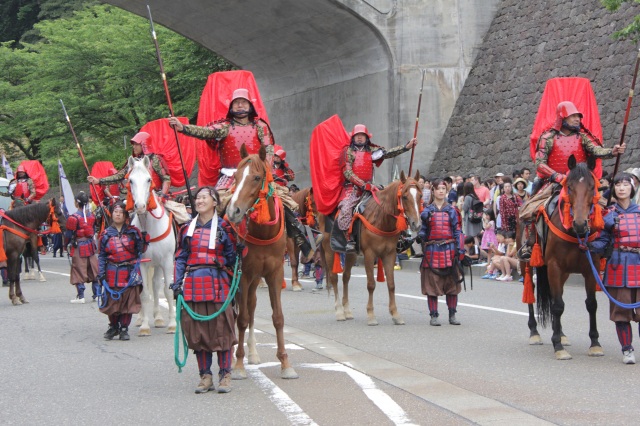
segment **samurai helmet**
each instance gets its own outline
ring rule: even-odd
[[[151,148],[152,137],[149,133],[145,132],[139,132],[129,141],[133,144],[139,144],[142,146],[143,154],[148,155],[152,153]]]
[[[280,159],[284,161],[286,158],[287,153],[286,152],[280,145],[274,145],[274,154],[278,156]]]
[[[237,88],[233,93],[232,98],[230,103],[231,103],[235,100],[240,98],[245,99],[251,102],[251,98],[250,98],[248,89],[242,88]]]
[[[243,88],[237,88],[233,93],[232,98],[229,103],[229,107],[227,115],[227,118],[231,118],[234,116],[243,116],[247,114],[250,120],[254,120],[257,116],[257,114],[253,103],[256,99],[251,99],[249,93],[248,89]],[[250,107],[248,112],[233,112],[232,107],[233,101],[237,99],[244,99],[250,102]]]
[[[26,173],[26,170],[24,166],[23,165],[19,165],[16,171],[18,173],[22,172],[25,173]]]
[[[572,102],[568,101],[563,101],[558,104],[556,111],[556,120],[554,124],[554,129],[558,130],[562,129],[563,121],[568,117],[575,114],[579,114],[582,119],[583,115]]]
[[[372,134],[368,131],[367,127],[363,124],[356,124],[353,129],[350,136],[352,137],[359,133],[363,133],[368,137],[366,138],[371,138]]]

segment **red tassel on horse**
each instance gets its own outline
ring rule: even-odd
[[[526,304],[531,304],[535,303],[534,287],[532,278],[531,267],[527,265],[524,276],[524,285],[522,298],[522,302]]]
[[[341,264],[339,252],[334,252],[333,266],[332,271],[335,274],[342,273],[343,271]]]
[[[542,251],[540,245],[536,242],[533,247],[531,255],[530,262],[529,262],[532,267],[537,267],[544,266],[544,260]]]
[[[384,270],[383,267],[381,259],[378,259],[377,264],[377,279],[376,277],[377,282],[384,282],[385,280]]]

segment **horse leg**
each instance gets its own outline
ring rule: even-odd
[[[247,304],[248,304],[249,318],[249,332],[247,340],[248,363],[251,365],[256,365],[261,363],[259,355],[257,351],[257,342],[255,337],[254,328],[254,320],[255,310],[257,303],[257,293],[254,291],[249,291],[248,299]],[[254,280],[255,282],[251,283],[257,287],[257,282],[260,280]]]
[[[563,286],[568,278],[568,273],[560,271],[560,268],[556,267],[552,268],[550,264],[548,271],[552,298],[551,303],[551,310],[553,334],[551,339],[554,347],[555,355],[557,360],[568,360],[573,358],[568,351],[565,350],[562,342],[563,332],[562,333],[561,317],[564,311],[565,304],[562,298],[563,294]]]
[[[42,272],[39,260],[39,254],[36,254],[34,259],[35,259],[36,264],[38,272],[38,280],[41,282],[45,282],[47,281],[45,277]]]
[[[16,289],[19,288],[20,276],[19,268],[21,263],[20,258],[17,256],[13,258],[8,260],[8,267],[9,291],[9,298],[14,306],[21,305],[22,303],[20,299],[16,295]]]
[[[389,309],[394,325],[405,325],[405,321],[398,312],[395,297],[395,278],[394,267],[396,254],[394,249],[393,252],[384,257],[383,262],[383,266],[386,276],[389,298]]]
[[[367,325],[372,326],[376,326],[379,324],[375,316],[374,309],[373,301],[373,297],[376,285],[374,274],[375,262],[375,255],[372,250],[364,250],[364,266],[367,278],[367,287],[369,298],[368,296],[367,309]]]
[[[343,307],[341,303],[339,303],[338,278],[337,274],[333,272],[334,258],[335,256],[330,247],[328,234],[325,233],[325,237],[323,243],[323,251],[325,259],[326,270],[325,271],[327,283],[327,290],[333,289],[334,297],[334,305],[336,320],[339,321],[345,321],[346,319]]]
[[[141,294],[141,310],[138,315],[138,321],[140,325],[138,336],[142,337],[151,336],[151,331],[148,316],[153,310],[153,303],[151,299],[152,287],[152,283],[149,278],[149,267],[145,264],[141,264],[140,271],[143,282],[143,288]]]
[[[240,287],[240,291],[236,296],[239,308],[238,316],[236,321],[238,332],[238,343],[236,351],[236,361],[232,371],[232,380],[242,380],[247,378],[247,374],[244,365],[244,358],[245,354],[244,343],[244,335],[249,323],[249,314],[247,305],[250,283],[248,274],[243,274],[241,278]],[[258,276],[253,280],[259,280]]]
[[[303,290],[303,288],[299,281],[298,277],[299,257],[299,248],[295,244],[293,238],[287,238],[287,250],[289,254],[289,258],[291,269],[291,277],[292,287],[293,291],[299,291]]]
[[[276,331],[277,343],[277,357],[281,363],[281,378],[286,379],[298,379],[298,375],[290,364],[285,347],[284,334],[284,318],[280,296],[281,291],[279,284],[283,278],[283,269],[279,268],[266,279],[269,284],[269,293],[272,309],[272,319],[274,327]]]
[[[589,316],[590,323],[589,332],[589,336],[591,340],[591,344],[587,354],[590,356],[604,356],[603,350],[598,340],[599,334],[597,327],[596,313],[597,309],[597,300],[595,294],[595,277],[591,276],[585,278],[587,292],[587,296],[585,303]]]
[[[160,294],[164,293],[166,297],[164,290],[163,276],[164,272],[160,266],[159,267],[155,267],[148,273],[152,274],[153,298],[153,308],[154,328],[163,328],[167,326],[162,315],[159,304]],[[160,270],[162,270],[163,274],[160,274]]]
[[[169,284],[174,281],[173,272],[173,256],[170,256],[164,263],[162,268],[164,280],[162,286],[167,303],[168,307],[168,318],[169,322],[168,324],[166,334],[174,334],[176,331],[176,320],[175,303],[173,299],[173,291],[169,288]]]
[[[357,258],[356,254],[351,253],[347,255],[345,259],[345,263],[342,280],[343,284],[343,291],[342,304],[346,320],[354,319],[353,314],[350,308],[349,297],[348,298],[349,290],[349,283],[351,275],[352,269],[355,263]]]
[[[528,304],[529,317],[528,324],[530,331],[529,345],[542,345],[543,343],[540,335],[537,329],[537,322],[535,318],[534,309],[534,304]]]

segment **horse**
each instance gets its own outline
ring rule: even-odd
[[[53,198],[47,203],[35,203],[7,211],[1,214],[2,220],[0,227],[4,241],[4,249],[7,259],[7,270],[9,285],[9,297],[13,305],[20,305],[28,302],[22,292],[20,282],[20,256],[25,250],[27,242],[35,237],[37,242],[37,227],[44,222],[52,223],[57,222],[63,232],[65,228],[66,220],[55,198]],[[0,243],[0,252],[3,247]]]
[[[243,143],[240,151],[242,159],[235,174],[235,188],[226,210],[226,218],[237,233],[238,244],[245,244],[246,254],[242,261],[242,273],[239,291],[236,296],[239,308],[237,324],[239,334],[236,352],[236,362],[232,371],[232,378],[236,380],[248,378],[244,365],[244,341],[245,331],[249,326],[249,335],[247,342],[249,364],[259,364],[260,360],[257,352],[254,331],[254,318],[257,299],[256,291],[261,277],[265,278],[267,284],[273,313],[272,318],[277,338],[277,357],[281,363],[281,377],[285,379],[296,379],[298,375],[290,364],[285,348],[284,335],[284,317],[280,298],[284,272],[283,258],[286,246],[285,221],[282,200],[273,194],[274,185],[270,167],[266,161],[266,150],[263,145],[257,154],[249,155]]]
[[[159,307],[159,297],[162,290],[167,301],[169,310],[169,322],[166,333],[175,333],[176,327],[176,317],[173,293],[169,288],[174,278],[174,256],[176,245],[176,237],[171,218],[151,187],[152,180],[149,170],[150,163],[149,158],[145,156],[141,160],[130,156],[128,161],[130,192],[135,216],[131,223],[150,236],[150,242],[148,248],[143,255],[140,270],[143,282],[143,289],[141,294],[142,306],[137,322],[140,327],[139,336],[149,336],[151,332],[149,324],[149,316],[153,311],[154,326],[159,329],[166,326]]]
[[[545,328],[550,320],[553,330],[552,341],[556,360],[569,360],[573,356],[563,347],[571,345],[562,330],[561,317],[564,311],[563,286],[571,273],[580,273],[584,278],[587,298],[585,302],[589,317],[589,335],[591,342],[588,352],[589,356],[603,356],[604,352],[598,340],[599,336],[596,321],[597,302],[595,294],[596,290],[596,281],[585,253],[587,237],[591,241],[597,234],[593,228],[600,227],[597,210],[602,209],[597,203],[598,195],[598,182],[592,172],[595,167],[595,160],[590,156],[587,163],[577,163],[573,154],[568,161],[570,171],[563,183],[564,205],[559,204],[550,217],[541,209],[541,213],[550,228],[543,255],[544,266],[537,266],[537,312],[541,325]],[[532,303],[528,303],[530,336],[529,345],[543,344],[537,329],[537,324]],[[525,296],[527,279],[530,281],[531,265],[525,265]],[[595,268],[600,269],[600,255],[593,255]],[[529,298],[530,302],[533,296],[532,290]]]
[[[299,215],[305,225],[309,226],[313,226],[317,216],[317,210],[313,196],[312,188],[308,187],[301,190],[292,195],[292,199],[299,205]],[[298,273],[300,249],[296,244],[294,238],[287,236],[287,251],[289,254],[290,264],[292,273],[291,277],[293,291],[300,291],[303,289],[298,279]]]
[[[419,172],[413,177],[406,178],[403,171],[399,179],[393,182],[383,189],[375,192],[376,199],[370,199],[361,215],[354,215],[362,220],[361,249],[364,255],[364,262],[367,278],[367,288],[369,295],[367,307],[367,323],[371,326],[378,325],[373,306],[373,296],[376,285],[374,277],[374,263],[376,258],[381,261],[386,276],[389,296],[389,309],[394,325],[404,325],[404,321],[398,313],[395,298],[395,288],[394,269],[397,243],[401,232],[409,227],[413,232],[418,232],[421,226],[422,186],[418,183]],[[337,256],[330,246],[330,232],[325,228],[326,216],[319,213],[318,220],[320,228],[324,233],[323,247],[327,282],[333,289],[335,301],[335,314],[338,321],[353,319],[348,297],[348,284],[356,257],[355,253],[346,254],[343,276],[343,296],[341,302],[338,287],[338,277],[333,266]]]

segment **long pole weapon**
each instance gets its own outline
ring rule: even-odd
[[[84,155],[78,139],[62,99],[59,99],[68,125],[71,132],[79,154],[86,170],[89,177],[91,175]],[[93,183],[90,183],[91,190],[95,197],[98,201],[98,207],[101,211],[104,219],[108,217],[103,207],[103,203],[99,196],[97,189]]]
[[[415,139],[417,137],[419,121],[421,107],[421,103],[423,90],[425,74],[425,70],[421,70],[422,76],[421,86],[420,89],[418,101],[417,113],[416,118],[413,138]],[[409,170],[408,175],[411,176],[412,171],[412,167],[414,158],[415,146],[412,147],[411,156]]]
[[[147,5],[149,21],[150,22],[151,32],[155,47],[157,60],[159,65],[161,75],[168,107],[169,108],[170,116],[175,116],[172,104],[166,76],[159,46],[149,5]],[[182,152],[178,137],[178,133],[176,128],[172,126],[174,133],[175,139],[178,151],[184,177],[186,189],[188,194],[191,206],[195,206],[193,196],[190,188],[190,184],[184,164]]]
[[[627,105],[621,133],[619,145],[623,145],[625,136],[630,113],[632,102],[634,95],[634,91],[640,65],[640,49],[639,49],[632,81],[631,87],[629,93]],[[617,154],[616,160],[612,177],[612,182],[616,175],[617,174],[620,162],[621,154]],[[607,205],[610,203],[613,192],[613,187],[609,192],[607,199]]]

